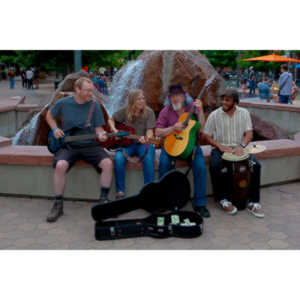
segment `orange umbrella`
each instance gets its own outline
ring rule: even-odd
[[[282,56],[275,54],[271,54],[269,55],[268,55],[257,57],[245,59],[242,60],[245,61],[258,61],[275,62],[300,62],[300,60],[287,57]]]

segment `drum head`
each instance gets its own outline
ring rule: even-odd
[[[249,157],[249,153],[244,153],[242,156],[238,156],[233,154],[229,152],[224,152],[222,156],[222,160],[223,159],[227,161],[242,161],[248,158]]]

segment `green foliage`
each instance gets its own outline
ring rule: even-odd
[[[210,62],[215,68],[219,68],[223,69],[228,67],[234,70],[237,69],[238,62],[240,64],[240,68],[243,69],[253,66],[255,70],[266,71],[271,69],[272,70],[280,68],[280,64],[277,63],[261,62],[252,61],[248,62],[243,61],[243,59],[259,56],[267,55],[273,52],[269,50],[239,50],[241,51],[235,50],[201,50],[200,53],[205,55]],[[283,55],[285,51],[275,51],[279,55]],[[298,51],[291,51],[295,53]]]
[[[234,50],[201,50],[200,53],[205,55],[211,64],[216,68],[218,67],[222,69],[226,67],[228,67],[232,69],[235,69],[237,64],[236,60],[238,53],[238,51]]]
[[[239,62],[242,69],[247,68],[251,66],[253,66],[255,70],[266,71],[270,70],[279,69],[281,64],[269,62],[251,61],[247,62],[243,61],[243,59],[255,57],[260,56],[268,55],[273,53],[273,51],[267,50],[243,50],[245,51],[241,51],[241,58],[236,61]],[[284,51],[279,51],[275,53],[279,55],[284,55]]]
[[[33,66],[37,66],[44,71],[72,72],[74,68],[74,51],[70,50],[61,50],[55,51],[51,50],[2,50],[0,53],[0,62],[10,65],[22,66],[26,68]],[[243,59],[258,56],[266,55],[273,52],[269,50],[201,50],[200,53],[204,54],[215,68],[230,68],[236,70],[239,63],[241,69],[248,68],[253,65],[256,70],[264,71],[279,68],[280,64],[276,63],[258,62],[244,62]],[[144,51],[140,50],[82,50],[82,64],[83,66],[87,65],[90,70],[98,70],[100,66],[107,67],[115,67],[119,68],[131,60],[135,59]],[[299,54],[300,50],[292,50],[289,52]],[[280,55],[284,54],[284,51],[279,51],[278,54]],[[240,53],[240,58],[237,57]]]

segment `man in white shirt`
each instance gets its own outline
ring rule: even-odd
[[[253,138],[252,124],[249,112],[245,109],[238,106],[239,100],[239,96],[237,91],[233,89],[227,89],[221,96],[222,102],[222,106],[214,111],[209,115],[205,126],[204,133],[207,140],[214,148],[211,153],[210,162],[210,171],[215,197],[220,204],[223,210],[229,214],[233,214],[237,213],[237,208],[228,200],[230,192],[226,184],[228,173],[221,172],[225,166],[221,156],[225,152],[229,152],[235,155],[240,156],[244,154],[244,149]],[[260,183],[261,165],[252,155],[251,158],[253,165],[253,171],[251,175],[249,194],[250,201],[248,205],[248,211],[255,216],[260,218],[264,217],[261,207],[259,203],[260,199]]]
[[[33,76],[34,74],[31,69],[29,69],[26,71],[27,87],[29,89],[33,89]]]

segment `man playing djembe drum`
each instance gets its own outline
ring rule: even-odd
[[[219,202],[222,209],[229,214],[233,214],[237,213],[237,208],[228,200],[232,191],[228,190],[228,176],[230,176],[226,171],[225,161],[221,158],[225,151],[237,156],[242,156],[245,154],[244,150],[253,137],[252,124],[249,112],[245,109],[238,106],[239,100],[239,96],[237,91],[233,89],[226,89],[221,96],[222,106],[210,114],[206,122],[204,133],[207,140],[214,148],[211,153],[210,162],[210,170],[213,188],[216,201]],[[251,177],[248,195],[249,201],[247,209],[253,215],[260,218],[264,217],[264,214],[259,203],[260,199],[260,186],[261,164],[250,154],[251,168]]]

